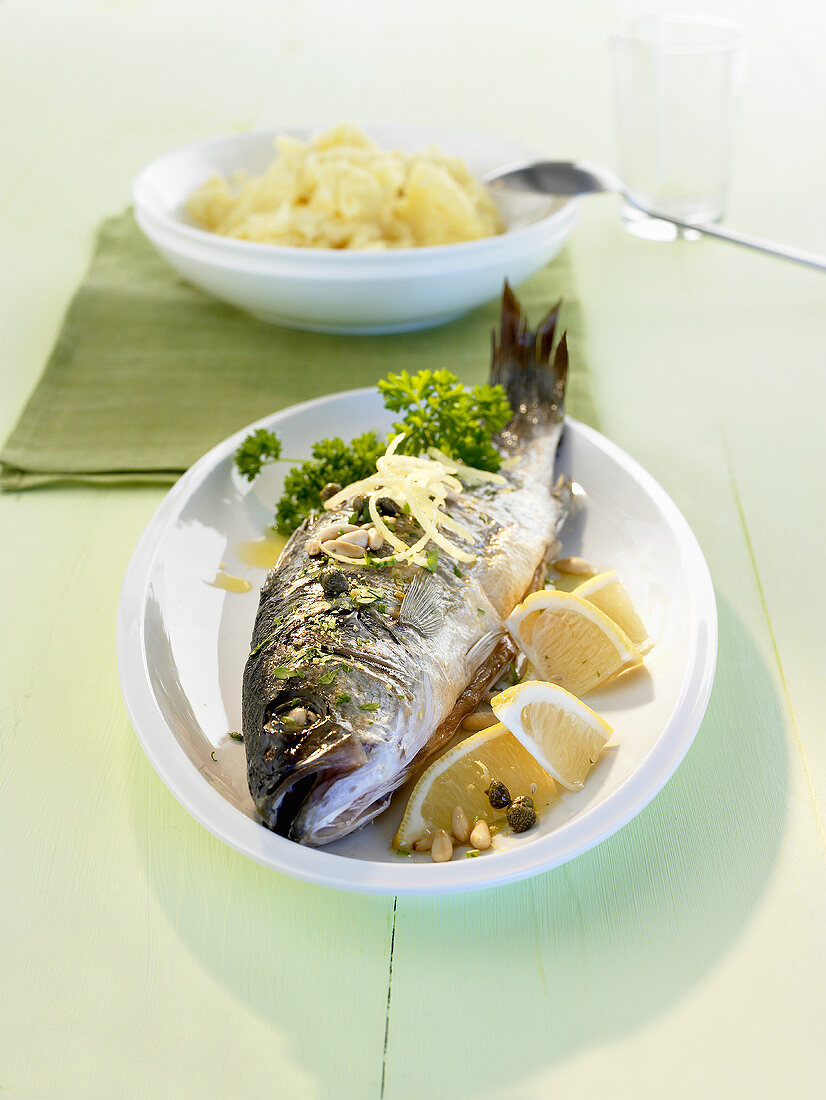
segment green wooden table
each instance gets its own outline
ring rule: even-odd
[[[824,549],[826,281],[822,275],[710,242],[669,246],[632,241],[618,226],[613,199],[591,202],[570,245],[584,310],[599,428],[649,468],[682,507],[707,556],[718,593],[721,633],[717,680],[706,720],[679,773],[639,817],[600,847],[541,877],[495,891],[446,899],[399,900],[352,896],[295,882],[253,864],[209,836],[171,798],[142,753],[123,709],[115,666],[114,629],[119,588],[131,551],[163,492],[154,488],[49,488],[0,498],[0,676],[0,1091],[8,1097],[578,1097],[821,1096],[826,1065],[826,868],[822,802],[826,775],[823,553]],[[505,11],[453,0],[417,5],[246,0],[217,9],[188,0],[76,0],[72,5],[8,0],[0,8],[0,117],[4,142],[0,196],[0,432],[7,433],[39,374],[102,217],[124,207],[132,174],[153,155],[188,140],[237,127],[334,118],[427,121],[512,134],[559,154],[613,160],[605,33],[623,3],[543,4],[514,0]],[[735,150],[731,224],[824,252],[824,16],[805,0],[774,6],[750,4],[752,63]]]

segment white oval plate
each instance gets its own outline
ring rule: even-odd
[[[400,857],[389,848],[406,800],[404,789],[377,822],[324,849],[310,849],[277,836],[258,823],[246,783],[244,748],[226,736],[241,725],[240,684],[265,571],[245,566],[233,549],[260,536],[271,520],[286,466],[270,466],[251,487],[234,473],[231,456],[249,429],[242,430],[207,453],[174,486],[151,519],[132,557],[121,593],[117,634],[119,672],[127,709],[142,746],[165,784],[181,804],[214,835],[258,862],[302,879],[348,890],[384,894],[435,894],[482,888],[534,875],[573,858],[621,828],[655,796],[682,760],[699,727],[710,695],[716,658],[717,621],[713,587],[703,555],[684,517],[658,483],[628,455],[590,428],[568,418],[557,467],[585,487],[586,507],[563,528],[563,553],[582,555],[601,568],[617,568],[656,644],[642,671],[629,674],[587,698],[616,731],[581,792],[566,792],[529,835],[513,838],[505,849],[469,859],[459,852],[451,863],[435,864],[426,857]],[[287,456],[307,455],[311,441],[336,434],[351,437],[371,428],[389,430],[391,418],[376,391],[368,388],[327,397],[286,409],[251,426],[278,429]],[[223,562],[228,572],[251,579],[254,588],[246,594],[229,593],[209,585]]]

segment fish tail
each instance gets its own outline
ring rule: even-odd
[[[499,336],[493,331],[491,383],[503,385],[515,416],[505,431],[522,437],[527,430],[562,419],[568,362],[566,333],[554,344],[562,299],[555,304],[535,329],[531,328],[516,296],[507,281],[504,286]]]

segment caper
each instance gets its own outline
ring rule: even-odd
[[[537,822],[537,815],[530,798],[521,798],[514,801],[507,809],[506,813],[508,824],[514,833],[521,833],[530,829]]]
[[[376,502],[377,509],[381,515],[388,516],[397,516],[401,514],[401,510],[394,500],[387,497],[380,497]]]
[[[322,586],[325,596],[329,599],[333,599],[346,593],[349,591],[349,585],[346,577],[344,573],[340,571],[335,571],[324,576],[322,580]]]
[[[511,802],[509,790],[503,782],[497,780],[493,780],[485,792],[492,807],[496,809],[500,809],[509,806]]]
[[[324,502],[336,494],[341,491],[342,487],[339,483],[331,482],[324,485],[320,492],[320,499]]]
[[[533,810],[535,806],[533,799],[529,796],[520,795],[513,799],[511,804],[514,806],[524,805]]]

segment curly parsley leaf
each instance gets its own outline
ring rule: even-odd
[[[251,482],[257,477],[264,465],[280,458],[282,450],[282,443],[279,437],[266,429],[259,429],[246,437],[236,452],[234,458],[236,467],[240,475]]]
[[[405,437],[398,449],[400,454],[417,455],[433,447],[470,466],[490,471],[499,470],[502,458],[492,444],[492,439],[508,422],[513,414],[503,387],[485,384],[466,388],[451,371],[443,370],[423,370],[412,376],[407,370],[397,374],[391,373],[378,383],[386,407],[392,411],[405,413],[404,418],[393,425],[396,433],[405,432]]]
[[[386,449],[386,441],[372,430],[346,443],[339,437],[319,441],[313,446],[311,459],[291,469],[285,479],[284,490],[276,508],[276,526],[281,533],[289,534],[304,520],[310,511],[322,507],[320,491],[328,482],[337,482],[344,486],[375,473],[377,459]]]

